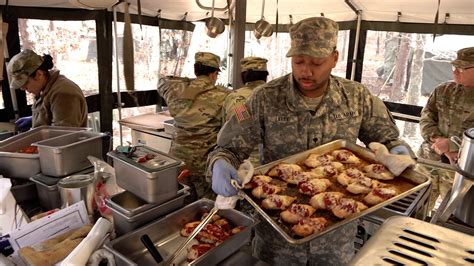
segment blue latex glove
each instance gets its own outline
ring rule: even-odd
[[[389,150],[391,154],[404,155],[409,155],[411,154],[409,150],[406,146],[402,145],[398,145]]]
[[[19,131],[23,132],[28,130],[31,128],[32,124],[32,116],[28,116],[26,117],[22,117],[15,121],[15,123]]]
[[[231,183],[231,179],[235,179],[240,184],[241,181],[239,180],[236,169],[224,159],[219,159],[213,164],[212,177],[212,188],[214,192],[220,195],[227,197],[232,196],[237,194],[237,190],[233,187]]]

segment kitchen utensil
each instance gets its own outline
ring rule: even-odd
[[[95,179],[93,175],[88,175],[82,174],[80,175],[73,175],[63,178],[59,181],[57,185],[60,192],[62,207],[63,208],[67,207],[82,200],[83,200],[86,206],[89,215],[94,215],[94,207]]]
[[[155,247],[153,243],[147,234],[144,234],[140,239],[141,241],[147,249],[152,256],[156,263],[159,263],[163,261],[163,257],[161,255]]]
[[[431,181],[429,177],[409,168],[403,172],[401,176],[397,177],[402,182],[406,185],[410,185],[407,190],[379,204],[372,206],[364,211],[353,215],[343,220],[336,220],[333,224],[322,231],[303,238],[295,238],[291,236],[279,221],[279,216],[275,217],[275,212],[268,212],[262,209],[258,203],[249,195],[247,191],[239,191],[239,195],[248,201],[271,226],[288,242],[294,244],[301,244],[311,240],[347,224],[363,216],[373,212],[385,206],[409,195],[429,185]],[[304,160],[312,153],[321,154],[338,149],[346,149],[351,151],[360,158],[370,163],[376,162],[374,153],[367,149],[347,140],[336,140],[309,150],[281,159],[259,167],[255,168],[255,175],[265,175],[272,167],[281,162],[294,163],[300,162]]]
[[[462,221],[474,227],[474,213],[473,209],[474,205],[474,191],[472,187],[474,183],[474,127],[464,132],[462,141],[459,152],[459,158],[454,166],[456,172],[455,175],[453,185],[449,193],[445,198],[430,222],[443,225],[449,218],[453,214]],[[459,139],[451,138],[451,140],[459,145]]]
[[[262,0],[262,4],[261,19],[256,22],[255,25],[254,34],[257,39],[259,39],[263,36],[264,37],[268,37],[272,35],[273,33],[273,27],[269,22],[265,20],[264,15],[265,0]]]
[[[214,14],[215,0],[213,0],[212,3],[211,17],[206,20],[206,32],[209,37],[214,38],[218,35],[224,32],[225,28],[225,24],[224,23],[221,19],[214,17]]]

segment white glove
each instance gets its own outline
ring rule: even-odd
[[[415,161],[408,155],[390,154],[386,146],[380,143],[376,142],[369,143],[369,147],[375,154],[376,160],[386,166],[390,172],[397,176],[398,176],[407,168],[415,165]]]
[[[254,172],[254,168],[252,164],[249,160],[245,160],[239,167],[237,171],[239,179],[242,181],[240,185],[236,180],[231,179],[231,183],[235,188],[241,189],[250,181],[252,177]],[[240,196],[235,195],[235,196],[226,197],[218,194],[215,203],[215,207],[219,209],[231,209],[235,208],[236,203]]]

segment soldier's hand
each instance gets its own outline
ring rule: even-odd
[[[230,181],[233,179],[237,180],[240,184],[240,180],[237,174],[237,170],[224,159],[219,159],[213,164],[212,175],[212,188],[215,193],[219,195],[225,196],[227,197],[232,196],[237,194],[237,190],[232,185]]]
[[[435,138],[431,147],[438,155],[441,155],[449,151],[449,139],[447,138],[441,137],[437,137],[439,138]]]

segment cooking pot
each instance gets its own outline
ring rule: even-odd
[[[462,171],[459,178],[467,179],[474,182],[474,128],[470,128],[464,132],[462,141],[459,152],[458,167]],[[472,186],[469,191],[465,195],[461,201],[461,202],[454,212],[454,216],[466,223],[474,227],[474,189]],[[461,182],[454,182],[452,191],[461,189]]]
[[[259,39],[263,36],[264,37],[269,37],[272,35],[273,31],[273,27],[269,22],[262,18],[263,19],[258,20],[255,24],[254,34],[257,39]]]
[[[220,19],[215,17],[211,17],[206,20],[206,32],[209,37],[214,38],[220,34],[225,30],[225,26],[223,21]]]
[[[92,175],[71,175],[60,180],[57,185],[60,193],[62,208],[64,208],[83,200],[86,206],[88,214],[91,216],[94,214],[94,205],[95,183],[95,177]]]
[[[225,24],[224,23],[221,19],[214,17],[214,9],[215,1],[213,0],[212,3],[211,17],[206,20],[206,32],[209,37],[214,38],[218,35],[224,32],[225,28]]]

